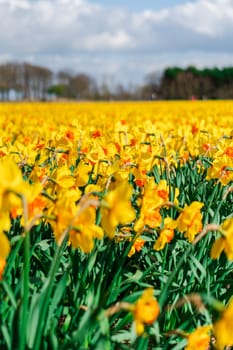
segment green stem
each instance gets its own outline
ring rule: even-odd
[[[177,273],[181,268],[184,261],[186,257],[188,257],[194,248],[194,247],[199,241],[202,238],[209,232],[218,229],[218,225],[212,224],[210,224],[203,228],[203,229],[201,233],[199,234],[188,248],[179,261],[176,267],[171,274],[166,283],[158,299],[159,299],[159,303],[161,308],[162,308],[166,300],[168,292],[168,290],[174,279]]]
[[[166,283],[158,299],[160,307],[161,307],[162,310],[162,306],[163,307],[167,297],[168,291],[168,290],[174,279],[178,271],[180,270],[185,259],[191,251],[192,251],[193,247],[191,244],[189,247],[183,255],[179,261],[176,267],[171,274]]]
[[[203,244],[201,246],[197,256],[199,261],[203,255],[204,257],[204,251],[206,248],[208,237]],[[222,198],[222,199],[218,205],[218,206],[215,211],[214,215],[212,219],[213,224],[214,223],[218,213],[221,208],[222,205],[225,200],[225,198]],[[207,211],[211,206],[215,195],[219,186],[217,185],[216,185],[214,190],[213,193],[211,200],[208,206]],[[207,268],[207,262],[205,265],[205,268]],[[205,220],[204,222],[205,224],[207,220]],[[206,217],[207,219],[207,216]]]
[[[23,350],[25,349],[26,341],[26,335],[28,319],[29,294],[29,284],[30,262],[30,235],[27,229],[25,229],[24,248],[24,253],[23,276],[23,281],[21,291],[22,304],[21,315],[21,322],[19,326],[20,328],[20,343],[19,350]],[[27,226],[28,216],[27,203],[26,199],[23,195],[21,198],[23,203],[24,215],[25,227]]]
[[[231,187],[230,185],[225,191],[223,197],[222,195],[222,199],[219,204],[214,214],[213,219],[213,223],[215,220],[217,215],[221,208],[221,207],[225,201],[228,194],[229,194],[229,190]]]
[[[168,245],[167,243],[164,249],[164,253],[162,267],[162,273],[164,273],[165,267],[167,260],[168,249]]]
[[[44,327],[50,303],[50,298],[53,290],[53,286],[56,274],[60,264],[60,260],[67,242],[68,230],[67,231],[63,240],[60,246],[57,247],[54,258],[51,265],[49,274],[47,279],[43,287],[41,295],[41,303],[42,307],[40,311],[40,316],[38,320],[37,331],[36,336],[34,342],[33,350],[40,350],[41,348],[41,343],[43,335]]]
[[[210,200],[206,209],[206,213],[208,213],[209,208],[211,208],[214,198],[218,192],[219,190],[219,184],[216,184],[212,193],[210,197]],[[206,224],[208,220],[208,215],[206,215],[204,222],[204,224]]]
[[[56,200],[56,197],[52,196],[45,191],[46,190],[42,190],[41,194],[45,197],[47,198],[53,202],[57,201]],[[55,183],[54,180],[53,183]]]

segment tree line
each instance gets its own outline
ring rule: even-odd
[[[186,99],[192,96],[199,99],[220,99],[233,98],[233,67],[226,67],[221,69],[215,68],[196,69],[198,68],[191,66],[183,70],[182,68],[176,67],[167,68],[164,72],[160,87],[159,88],[163,99]]]
[[[68,69],[55,72],[45,67],[28,63],[21,63],[9,62],[0,64],[0,100],[4,101],[11,100],[39,100],[58,99],[93,100],[140,100],[163,99],[233,99],[233,67],[196,69],[198,68],[191,66],[186,68],[174,67],[168,67],[162,72],[152,72],[145,77],[144,82],[140,85],[128,88],[121,84],[113,86],[105,81],[101,83],[97,83],[93,77],[85,73],[75,73]]]
[[[5,63],[0,65],[0,96],[1,100],[10,100],[10,95],[13,91],[16,100],[27,99],[41,100],[46,98],[47,91],[51,84],[53,74],[52,71],[44,67],[34,65],[27,63]]]

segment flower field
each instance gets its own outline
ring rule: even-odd
[[[224,350],[233,345],[233,261],[233,101],[191,101],[187,102],[107,103],[24,103],[0,104],[0,283],[0,349],[66,350],[71,349],[115,350],[174,349]]]

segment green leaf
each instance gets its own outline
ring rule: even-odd
[[[1,330],[3,338],[5,341],[7,348],[7,349],[11,350],[12,349],[11,346],[11,338],[8,330],[6,326],[5,325],[1,325]]]

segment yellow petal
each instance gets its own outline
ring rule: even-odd
[[[211,249],[211,250],[210,254],[212,259],[217,259],[220,255],[224,249],[225,245],[225,240],[224,238],[220,238],[216,240],[213,245]]]
[[[0,259],[1,259],[5,260],[8,256],[10,251],[10,243],[8,239],[4,233],[0,233],[0,247],[1,245],[0,254]]]

